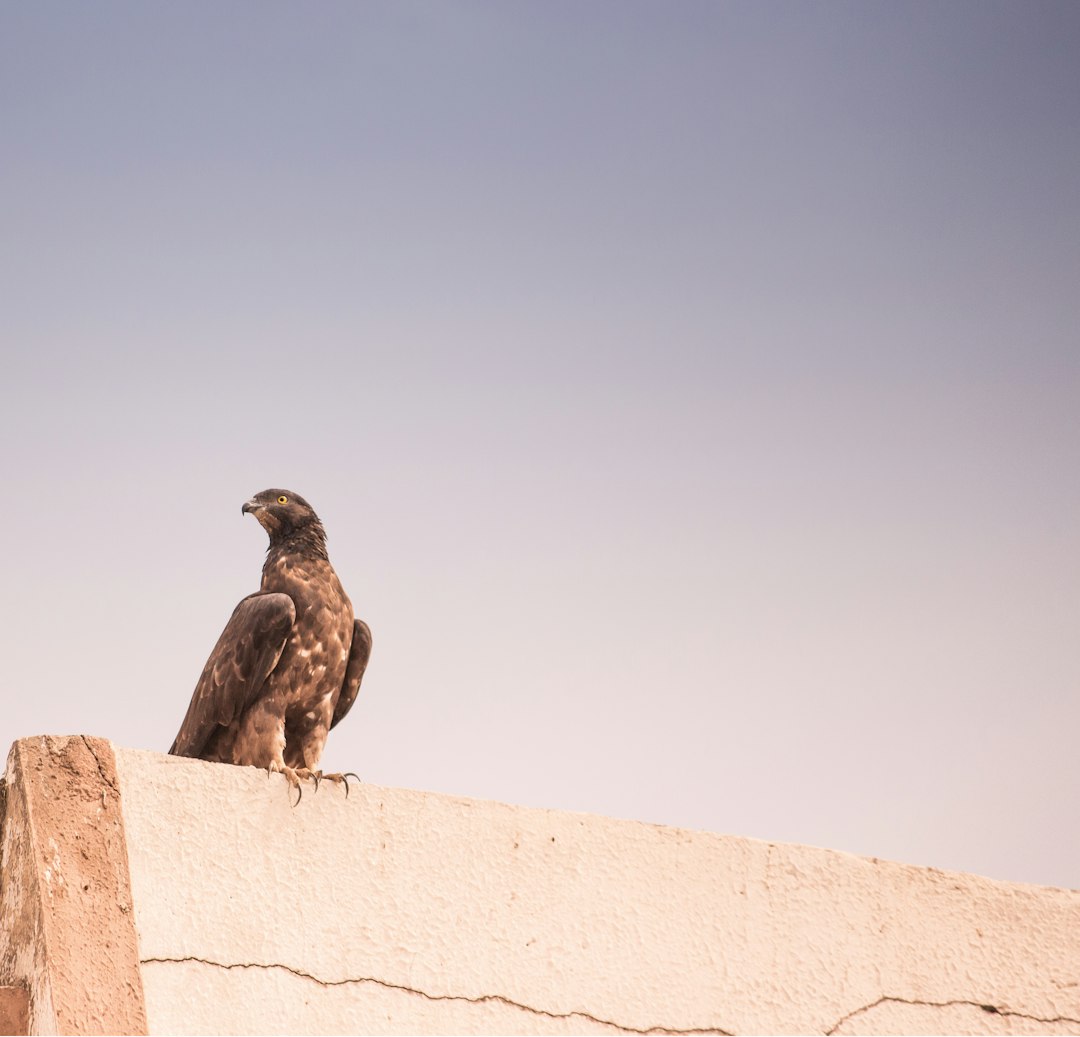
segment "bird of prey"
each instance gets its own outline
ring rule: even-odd
[[[329,731],[347,714],[355,699],[370,656],[372,641],[368,624],[354,618],[352,606],[327,556],[325,529],[307,501],[289,490],[268,488],[242,505],[242,514],[253,513],[270,537],[260,590],[239,602],[206,663],[170,754],[262,768],[283,774],[302,797],[301,779],[326,779],[347,784],[344,774],[323,775],[317,768]]]

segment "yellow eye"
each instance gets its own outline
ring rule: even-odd
[[[277,502],[282,505],[288,503],[288,496],[282,495],[277,498]]]

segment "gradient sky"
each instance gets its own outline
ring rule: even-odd
[[[237,600],[257,587],[266,535],[239,505],[262,487],[283,486],[307,496],[326,522],[335,566],[376,643],[359,702],[330,739],[324,763],[381,783],[810,844],[1015,880],[1080,887],[1080,5],[1073,3],[260,3],[7,3],[0,6],[0,328],[2,339],[4,744],[28,734],[81,732],[164,752],[175,734],[204,661]]]

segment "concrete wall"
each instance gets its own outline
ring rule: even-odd
[[[3,919],[24,918],[0,983],[29,985],[34,1032],[100,1032],[106,1022],[117,1032],[186,1033],[1080,1033],[1080,894],[853,857],[835,852],[367,785],[309,791],[294,809],[283,778],[252,770],[177,759],[76,738],[25,740],[12,749],[4,843]],[[72,898],[106,935],[74,931],[68,939],[92,948],[98,974],[58,972],[71,912],[49,929],[62,897]],[[102,1015],[100,994],[78,992],[79,983],[107,987],[111,1001],[135,998],[120,1021]],[[106,878],[83,882],[87,849],[109,861]],[[58,839],[45,814],[83,837]],[[113,839],[105,846],[87,843],[89,827]]]

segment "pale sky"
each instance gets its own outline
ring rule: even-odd
[[[326,523],[332,560],[376,644],[360,699],[330,739],[323,764],[380,783],[802,843],[1014,880],[1080,887],[1080,69],[1078,3],[239,3],[140,3],[7,3],[0,6],[0,257],[6,590],[0,608],[6,664],[3,743],[36,733],[88,733],[163,752],[173,739],[204,661],[238,599],[257,588],[266,535],[239,507],[254,491],[280,485],[306,496]]]

